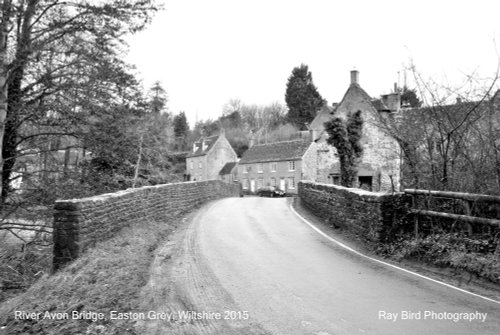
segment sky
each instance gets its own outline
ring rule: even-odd
[[[126,60],[136,66],[137,74],[146,89],[158,80],[167,92],[169,111],[174,114],[185,111],[191,126],[198,120],[215,119],[221,115],[224,105],[231,99],[240,99],[242,103],[264,105],[279,102],[283,104],[287,81],[293,69],[303,63],[308,65],[318,91],[330,103],[340,101],[350,82],[350,70],[359,70],[359,83],[371,97],[391,92],[395,82],[404,83],[404,69],[412,62],[423,76],[450,85],[459,85],[467,75],[473,73],[481,77],[492,77],[498,64],[500,45],[500,0],[453,1],[443,0],[396,1],[384,0],[371,1],[341,0],[159,0],[164,6],[164,10],[155,16],[152,23],[143,31],[128,38],[130,49]],[[411,86],[411,73],[407,73],[407,84]]]

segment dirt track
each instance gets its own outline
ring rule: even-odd
[[[226,311],[241,311],[241,309],[221,285],[210,268],[200,250],[200,246],[197,242],[197,228],[201,223],[203,216],[215,203],[211,203],[185,219],[179,230],[165,243],[156,256],[151,268],[151,278],[144,299],[143,310],[152,310],[156,312],[165,312],[168,320],[160,320],[140,322],[138,326],[139,333],[148,334],[238,334],[247,335],[270,334],[251,321],[243,320],[237,316],[233,321],[230,315],[224,315]],[[187,320],[181,313],[191,311],[213,313],[196,320]],[[221,313],[222,320],[211,318],[217,313]]]

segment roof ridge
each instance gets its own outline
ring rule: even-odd
[[[202,136],[196,141],[199,141],[203,139],[207,139],[220,136],[221,135],[213,135],[209,136]]]
[[[306,140],[300,139],[296,139],[298,140],[293,140],[281,141],[268,143],[260,144],[256,144],[252,147],[261,146],[276,144],[284,143],[297,142],[307,142]]]

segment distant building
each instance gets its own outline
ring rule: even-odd
[[[400,154],[399,147],[395,140],[381,129],[377,124],[380,116],[397,112],[400,107],[400,98],[399,93],[385,95],[379,100],[372,99],[359,85],[359,71],[351,71],[351,82],[349,87],[340,103],[322,109],[311,123],[310,128],[314,145],[311,151],[315,152],[306,163],[312,180],[318,182],[340,184],[340,165],[336,150],[333,146],[327,144],[326,140],[329,136],[325,130],[324,123],[332,119],[334,115],[345,119],[350,114],[360,111],[363,119],[362,139],[363,153],[358,168],[358,187],[373,191],[384,191],[399,190],[400,180]]]
[[[304,160],[312,143],[307,140],[295,140],[265,144],[255,145],[248,149],[238,163],[238,175],[244,191],[254,193],[259,189],[266,186],[271,186],[278,187],[288,193],[297,193],[297,183],[307,175],[306,168],[304,164]]]
[[[237,166],[238,162],[229,162],[224,165],[224,167],[220,170],[219,175],[221,180],[228,183],[237,182],[238,180]]]
[[[207,137],[203,137],[193,143],[192,151],[186,156],[186,179],[193,181],[215,180],[219,179],[221,169],[229,162],[233,162],[237,161],[237,156],[235,152],[222,131],[219,135]]]

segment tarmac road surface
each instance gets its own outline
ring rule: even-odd
[[[168,321],[148,322],[142,326],[145,333],[156,334],[312,334],[320,335],[355,334],[500,334],[500,304],[476,297],[353,254],[317,233],[292,212],[286,199],[246,197],[217,200],[203,207],[192,217],[184,230],[180,230],[162,249],[153,265],[150,298],[147,303],[149,308],[167,313],[171,317]]]

